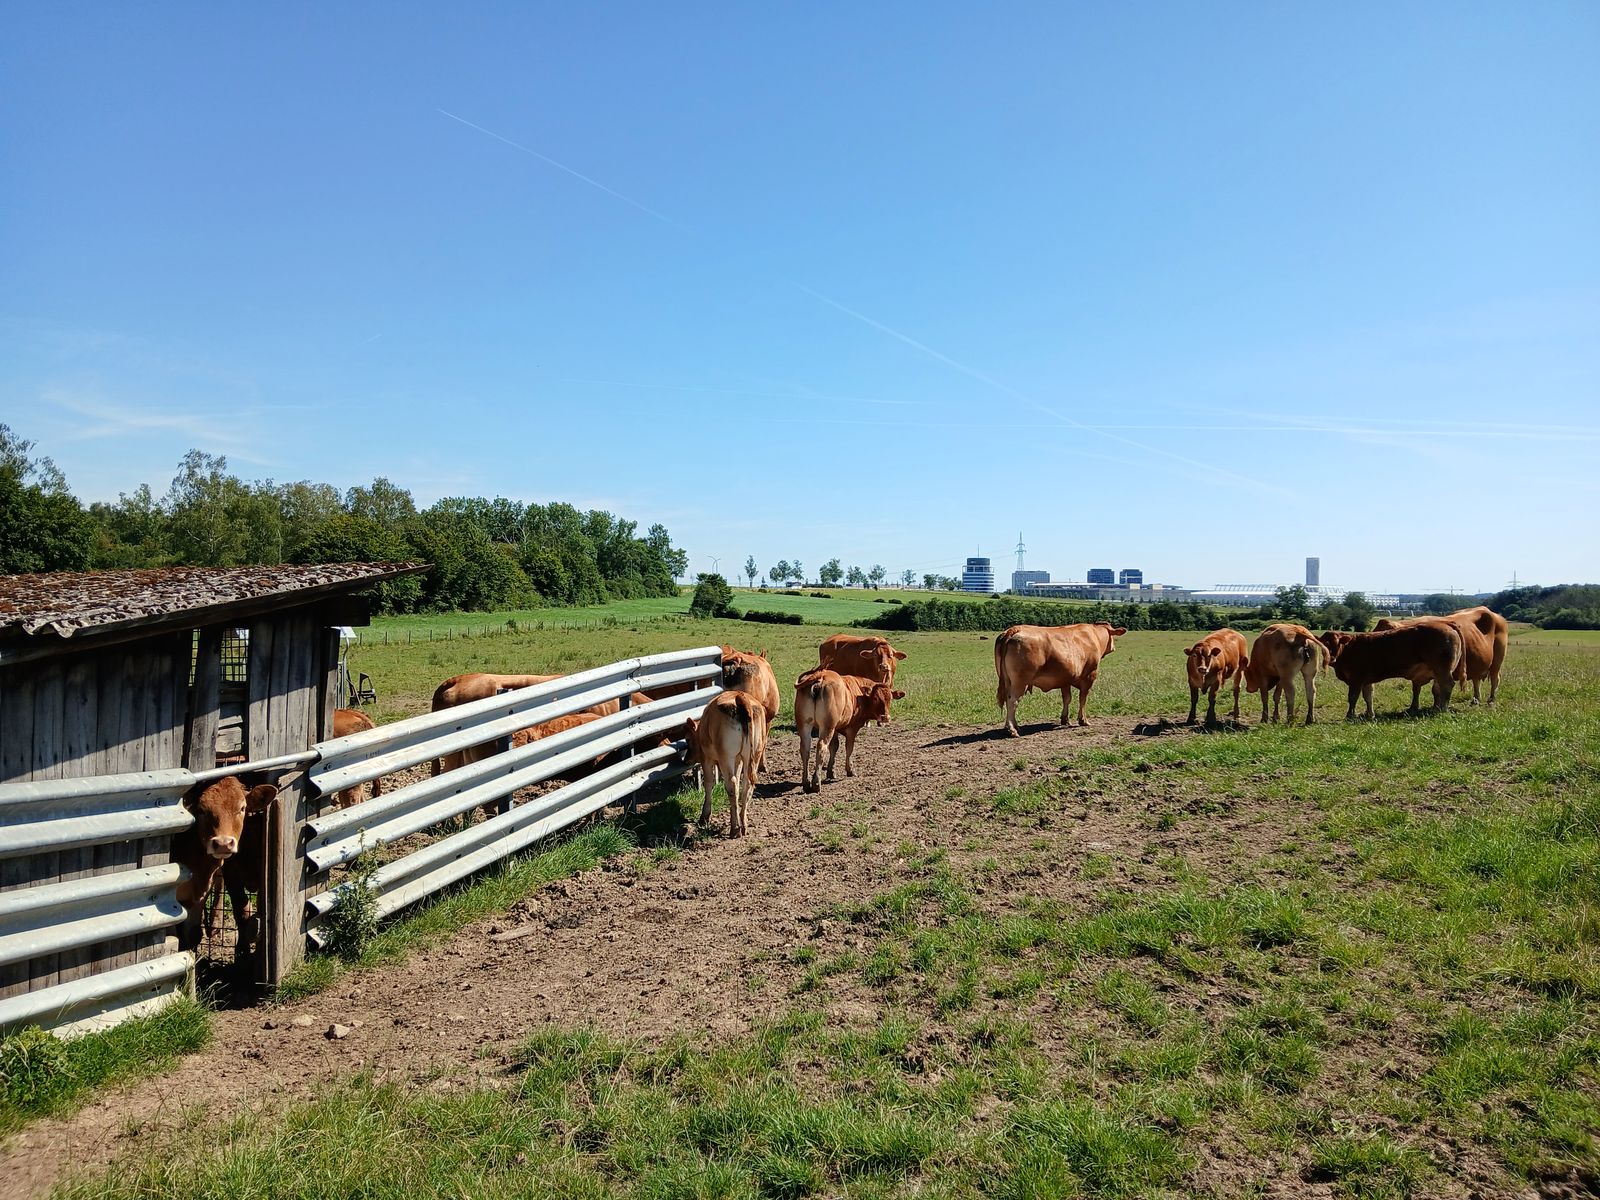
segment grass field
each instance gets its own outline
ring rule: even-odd
[[[364,642],[405,640],[472,635],[504,628],[509,620],[521,625],[585,628],[616,623],[627,624],[688,615],[692,587],[677,596],[614,601],[603,605],[507,610],[484,613],[459,612],[414,614],[374,618],[371,627],[361,631]],[[841,625],[880,614],[891,601],[910,602],[934,597],[961,602],[982,602],[989,595],[892,589],[877,591],[842,589],[807,589],[800,595],[735,588],[735,606],[739,611],[758,610],[799,614],[810,624]],[[826,592],[826,598],[813,595],[814,591]]]
[[[1600,634],[1516,631],[1499,705],[1415,720],[1398,717],[1410,688],[1382,688],[1379,721],[1345,723],[1343,688],[1327,676],[1316,725],[1183,737],[1096,739],[1042,763],[1028,740],[995,742],[990,771],[950,783],[937,810],[939,850],[890,824],[920,810],[886,791],[818,805],[821,863],[888,862],[886,885],[847,904],[816,906],[782,955],[729,987],[727,1005],[761,997],[773,1015],[746,1036],[621,1040],[586,1025],[581,1012],[528,1038],[498,1084],[442,1091],[347,1078],[308,1103],[137,1149],[117,1171],[78,1184],[82,1196],[323,1196],[1020,1197],[1334,1194],[1357,1197],[1591,1195],[1600,1176]],[[438,678],[462,669],[573,669],[642,651],[725,641],[769,646],[783,680],[812,662],[822,629],[677,622],[448,644],[449,653],[508,657],[469,664],[414,645],[362,664],[396,695],[423,696]],[[997,724],[990,640],[977,635],[929,634],[894,639],[908,651],[896,719],[910,725]],[[1089,714],[1182,715],[1187,706],[1179,649],[1193,634],[1130,634],[1103,667]],[[1126,852],[1087,839],[1087,828],[1134,831]],[[1058,712],[1055,696],[1028,700],[1032,721]]]

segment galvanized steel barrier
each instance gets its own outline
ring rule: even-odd
[[[680,743],[637,750],[640,741],[671,733],[720,691],[721,651],[715,646],[632,659],[323,743],[309,779],[316,792],[325,797],[380,777],[511,736],[514,732],[612,700],[626,706],[584,725],[504,751],[306,822],[306,874],[312,879],[356,858],[364,850],[414,834],[616,752],[636,748],[634,753],[586,777],[385,863],[367,878],[381,918],[646,787],[683,772]],[[319,946],[328,940],[321,923],[353,886],[348,882],[306,898],[308,938]],[[693,690],[626,707],[630,694],[687,686]]]
[[[86,778],[0,784],[0,860],[116,843],[179,832],[194,821],[181,800],[196,778],[187,771],[175,769]],[[19,967],[122,939],[135,938],[178,925],[185,915],[175,890],[187,871],[176,863],[124,869],[0,893],[0,967]],[[195,956],[173,951],[0,999],[0,1030],[31,1023],[69,1034],[104,1027],[155,1007],[186,987]]]
[[[176,834],[194,822],[181,800],[190,787],[227,775],[309,765],[309,783],[321,797],[484,743],[508,743],[516,731],[615,700],[620,709],[586,724],[396,789],[346,809],[327,811],[285,831],[304,870],[270,884],[262,905],[306,917],[277,925],[285,939],[325,944],[321,923],[347,893],[348,883],[318,892],[329,871],[354,859],[364,849],[417,833],[620,751],[626,755],[591,774],[387,862],[369,877],[381,918],[641,790],[684,771],[681,742],[641,747],[640,742],[667,736],[720,692],[721,652],[716,646],[631,659],[320,744],[306,751],[199,773],[178,769],[0,785],[0,861]],[[0,892],[0,964],[27,979],[29,967],[121,939],[142,939],[143,948],[107,969],[0,999],[0,1030],[31,1023],[68,1034],[102,1028],[155,1008],[189,986],[196,956],[152,935],[184,921],[175,888],[188,874],[179,863],[146,864]],[[629,705],[633,693],[682,689],[661,699]]]

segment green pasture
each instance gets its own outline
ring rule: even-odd
[[[686,588],[677,596],[614,601],[601,605],[506,610],[484,613],[462,612],[410,614],[374,618],[371,627],[360,631],[364,642],[400,641],[455,636],[477,636],[506,629],[508,622],[531,626],[584,628],[616,623],[626,624],[688,615],[693,588]],[[799,595],[734,587],[735,606],[739,611],[758,610],[801,615],[809,624],[842,625],[880,614],[892,601],[909,602],[934,598],[963,602],[983,602],[990,595],[893,589],[877,591],[845,589],[808,589]],[[825,597],[811,594],[815,591],[827,593]]]
[[[348,1077],[285,1112],[196,1127],[159,1145],[135,1145],[118,1169],[86,1178],[67,1194],[86,1197],[299,1196],[859,1197],[1500,1196],[1592,1194],[1600,1164],[1600,634],[1517,632],[1499,704],[1413,720],[1394,715],[1410,693],[1386,688],[1382,720],[1347,723],[1331,676],[1318,725],[1111,742],[1041,757],[1025,739],[1005,745],[1014,780],[949,788],[940,846],[877,836],[877,805],[819,798],[805,830],[826,856],[891,856],[893,886],[808,915],[778,959],[727,986],[781,999],[777,1015],[748,1035],[623,1042],[584,1025],[581,1014],[529,1037],[497,1086],[438,1091]],[[989,644],[974,635],[908,638],[906,721],[994,720]],[[1134,634],[1104,666],[1099,711],[1180,712],[1182,634]],[[550,665],[576,666],[640,649],[722,640],[723,623],[540,642]],[[1079,821],[1109,821],[1137,831],[1132,851],[1080,845]],[[784,676],[800,665],[818,630],[770,630]],[[831,924],[849,936],[819,943],[814,932]],[[661,855],[634,851],[637,870]]]
[[[784,695],[784,716],[789,716],[793,680],[817,663],[817,645],[833,632],[861,632],[842,625],[760,625],[734,620],[697,620],[685,617],[590,628],[543,628],[491,637],[383,644],[368,640],[351,651],[352,668],[372,675],[380,695],[375,717],[382,721],[426,711],[434,688],[447,677],[466,672],[521,674],[568,673],[634,656],[705,645],[731,644],[746,650],[767,649]],[[999,723],[991,633],[891,633],[892,642],[907,653],[895,681],[907,694],[895,707],[895,718],[915,725]],[[1103,663],[1090,697],[1090,715],[1185,716],[1188,694],[1182,650],[1200,637],[1197,633],[1145,631],[1126,634]],[[1513,634],[1513,662],[1523,649],[1600,646],[1600,633],[1519,630]],[[1345,714],[1346,690],[1330,672],[1318,680],[1318,719],[1340,719]],[[1060,693],[1033,693],[1019,705],[1019,721],[1038,722],[1060,716]],[[1410,686],[1395,681],[1380,686],[1376,700],[1381,711],[1393,712],[1410,704]],[[1244,692],[1240,711],[1251,720],[1259,717],[1259,702]],[[1514,668],[1507,685],[1513,695],[1517,686]]]

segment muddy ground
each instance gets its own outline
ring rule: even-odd
[[[508,1051],[542,1023],[591,1024],[620,1035],[650,1039],[680,1033],[707,1040],[735,1036],[794,1004],[793,986],[802,971],[791,951],[804,943],[823,955],[858,947],[859,930],[827,914],[898,885],[906,846],[946,850],[957,871],[993,858],[1001,869],[985,873],[984,902],[1004,911],[1031,895],[1089,899],[1117,879],[1135,884],[1168,849],[1217,878],[1256,863],[1314,815],[1252,801],[1209,803],[1210,817],[1161,833],[1148,813],[1177,801],[1156,772],[1137,776],[1136,790],[1117,795],[1095,785],[1093,770],[1075,771],[1060,808],[1025,822],[994,822],[972,799],[1050,773],[1088,747],[1135,737],[1133,718],[1100,718],[1088,729],[1030,725],[1020,741],[965,727],[869,728],[858,746],[856,777],[827,784],[819,797],[801,793],[794,734],[774,732],[768,775],[750,809],[750,835],[729,840],[721,816],[678,857],[657,864],[646,854],[621,856],[584,875],[553,884],[502,915],[477,923],[399,967],[345,974],[332,989],[298,1006],[265,1005],[217,1013],[213,1043],[160,1076],[100,1095],[70,1119],[35,1121],[0,1148],[0,1199],[42,1196],[66,1169],[95,1169],[164,1128],[199,1119],[220,1124],[243,1106],[260,1108],[307,1095],[327,1080],[369,1070],[377,1078],[440,1089],[501,1076]],[[853,996],[847,984],[822,1001],[844,1022],[877,1020],[869,992]],[[1114,862],[1112,877],[1080,878],[1081,864],[1090,853]],[[335,1022],[352,1028],[341,1040],[327,1035]],[[528,936],[498,941],[492,935],[525,929]],[[1042,1044],[1071,1032],[1040,1030]]]

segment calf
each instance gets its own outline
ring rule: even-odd
[[[770,736],[772,724],[779,713],[780,695],[774,672],[764,650],[756,654],[736,650],[730,646],[722,646],[722,687],[727,691],[739,692],[747,695],[761,706],[765,714],[766,727],[764,731],[758,769],[765,771],[765,745]]]
[[[374,729],[376,724],[365,713],[355,709],[340,708],[334,711],[331,736],[336,738]],[[363,799],[360,784],[336,793],[335,798],[339,808],[346,808]],[[375,798],[382,795],[382,778],[374,778],[371,782],[370,797]]]
[[[1376,682],[1394,678],[1412,680],[1423,674],[1432,681],[1435,713],[1447,709],[1463,654],[1463,642],[1459,631],[1447,621],[1439,620],[1376,632],[1353,634],[1340,631],[1325,631],[1320,639],[1330,652],[1335,675],[1348,686],[1348,719],[1353,719],[1358,695],[1364,698],[1367,719],[1373,719],[1373,688]],[[1414,686],[1412,716],[1418,713],[1417,696],[1421,689]]]
[[[184,796],[183,805],[195,819],[191,827],[173,836],[171,858],[187,869],[189,877],[178,882],[177,898],[185,910],[185,919],[179,931],[180,948],[193,949],[200,941],[202,909],[206,898],[224,865],[238,856],[245,847],[247,818],[264,813],[277,795],[278,788],[265,783],[247,790],[237,776],[229,776],[208,785],[197,784]],[[253,824],[264,825],[264,819],[258,818]]]
[[[898,662],[907,658],[906,654],[896,649],[884,637],[838,634],[825,639],[819,647],[819,667],[837,672],[842,675],[852,676],[893,685]]]
[[[1086,697],[1096,678],[1101,660],[1115,650],[1115,638],[1124,636],[1128,630],[1102,622],[1052,627],[1015,625],[998,636],[993,647],[998,681],[997,700],[1005,712],[1005,728],[1011,737],[1021,736],[1015,717],[1017,701],[1030,690],[1060,690],[1064,699],[1060,723],[1068,726],[1072,690],[1078,690],[1078,725],[1086,725]]]
[[[830,747],[826,774],[829,782],[835,778],[834,769],[841,737],[845,744],[845,774],[853,778],[853,747],[857,733],[869,721],[888,724],[892,700],[903,698],[905,692],[892,690],[888,683],[817,668],[799,678],[796,685],[795,724],[800,735],[803,791],[810,792],[820,791],[822,747],[825,742]],[[813,769],[811,751],[815,743],[816,761]]]
[[[712,795],[718,775],[722,777],[729,801],[729,835],[736,838],[747,832],[747,807],[754,787],[757,764],[763,760],[770,717],[762,704],[744,692],[727,691],[713,698],[707,705],[700,719],[687,720],[689,759],[701,767],[704,801],[698,822],[703,826],[709,823],[712,813]]]
[[[1216,724],[1216,703],[1218,691],[1229,680],[1233,680],[1233,701],[1232,718],[1238,719],[1240,690],[1248,664],[1247,642],[1243,635],[1227,627],[1210,634],[1185,651],[1191,700],[1187,723],[1193,725],[1196,721],[1198,698],[1202,690],[1208,693],[1207,726]]]
[[[1302,678],[1306,696],[1305,724],[1313,724],[1317,673],[1327,667],[1328,651],[1311,630],[1297,624],[1277,623],[1264,628],[1250,649],[1244,676],[1246,690],[1261,695],[1263,724],[1268,721],[1268,694],[1272,695],[1271,720],[1278,721],[1281,701],[1287,699],[1285,720],[1293,722],[1295,706],[1295,676]]]

